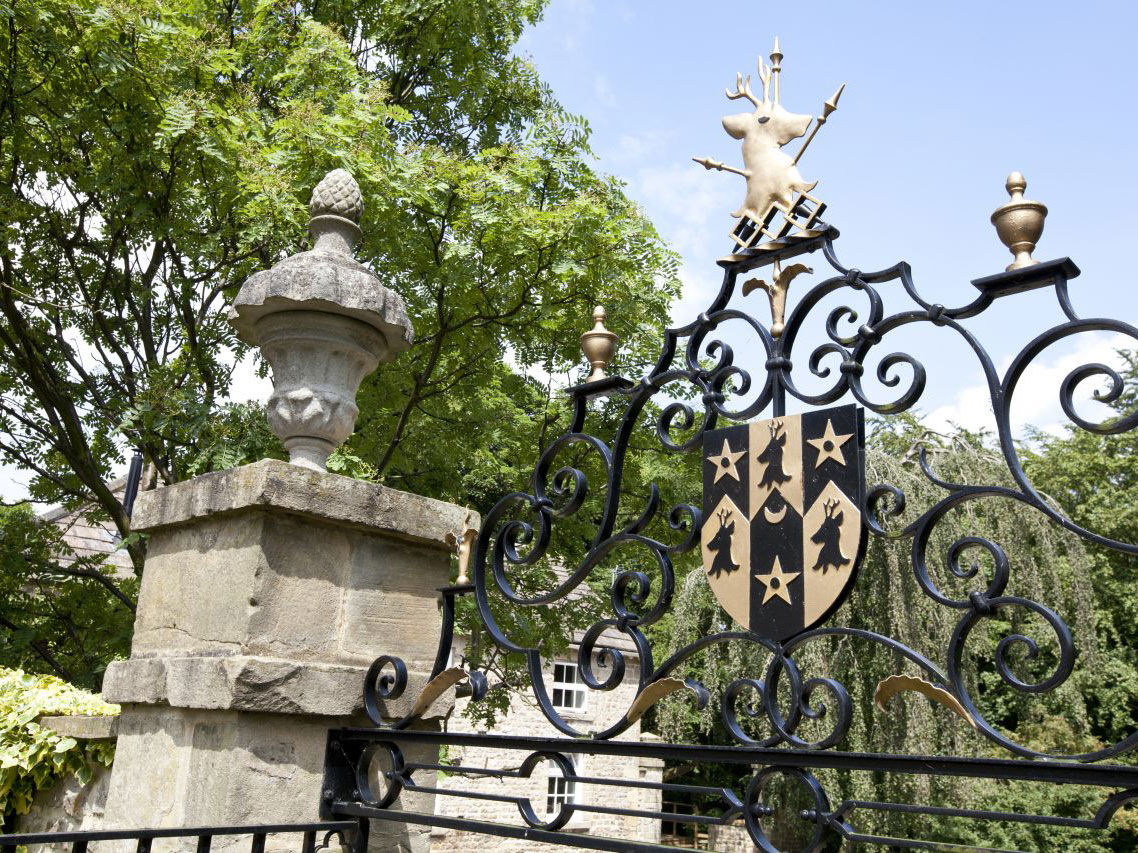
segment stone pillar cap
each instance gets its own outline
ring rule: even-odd
[[[465,525],[478,526],[478,516],[463,507],[323,471],[314,471],[271,458],[235,468],[204,474],[194,479],[140,493],[134,511],[132,529],[145,532],[186,524],[200,518],[247,511],[266,510],[281,511],[331,524],[386,535],[452,552]]]

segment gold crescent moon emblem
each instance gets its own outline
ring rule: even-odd
[[[784,519],[787,509],[785,502],[778,512],[774,512],[768,507],[764,507],[763,512],[767,521],[773,524],[779,523]]]

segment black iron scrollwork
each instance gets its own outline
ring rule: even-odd
[[[585,631],[579,644],[578,670],[587,690],[612,690],[629,677],[623,654],[606,639],[619,634],[639,655],[637,694],[664,678],[672,678],[685,661],[714,643],[751,643],[770,654],[766,672],[739,678],[726,687],[720,701],[722,721],[735,739],[747,745],[823,749],[835,746],[850,729],[853,704],[845,687],[833,678],[805,676],[794,659],[795,651],[822,637],[850,636],[880,645],[921,669],[933,689],[947,691],[981,734],[1016,755],[1042,755],[1014,741],[986,720],[970,694],[964,666],[966,646],[976,626],[998,613],[1018,612],[1040,619],[1055,637],[1054,665],[1044,678],[1028,682],[1017,676],[1009,660],[1038,658],[1037,640],[1016,632],[999,639],[992,664],[1005,685],[1023,693],[1045,693],[1067,681],[1077,655],[1071,629],[1055,611],[1039,602],[1005,593],[1013,569],[1000,543],[970,535],[953,542],[943,557],[953,577],[976,585],[966,596],[954,597],[933,581],[928,553],[938,523],[958,507],[992,498],[1011,500],[1036,511],[1087,541],[1136,555],[1137,545],[1112,540],[1075,524],[1037,491],[1024,471],[1011,431],[1011,402],[1025,370],[1050,346],[1078,334],[1107,331],[1138,339],[1138,329],[1119,320],[1079,318],[1070,303],[1067,283],[1079,269],[1065,258],[973,281],[980,294],[966,305],[952,308],[923,299],[905,262],[874,273],[843,266],[834,251],[837,230],[825,225],[819,235],[770,251],[750,250],[725,263],[722,287],[708,309],[688,325],[666,330],[657,364],[636,384],[614,376],[570,389],[574,407],[570,430],[550,443],[535,466],[530,491],[505,495],[485,518],[473,554],[473,585],[444,589],[444,635],[432,679],[442,673],[453,634],[454,596],[473,592],[481,620],[499,647],[526,656],[535,699],[550,722],[565,735],[584,736],[551,702],[539,650],[514,642],[495,616],[492,597],[522,609],[564,602],[619,548],[639,549],[656,571],[618,570],[610,585],[610,614]],[[703,517],[697,505],[678,504],[665,517],[676,541],[663,541],[645,533],[661,512],[661,493],[654,483],[634,521],[617,530],[623,474],[631,437],[650,400],[662,400],[654,429],[663,448],[676,453],[693,452],[719,420],[744,421],[768,410],[780,418],[789,396],[809,406],[830,405],[848,394],[872,412],[887,415],[909,410],[923,395],[927,370],[914,356],[888,348],[890,333],[924,323],[953,331],[971,350],[985,378],[995,417],[998,445],[1013,485],[953,483],[938,477],[922,452],[922,474],[945,495],[901,529],[888,529],[906,510],[906,495],[891,483],[869,488],[862,513],[871,535],[912,542],[911,566],[916,584],[933,602],[961,612],[941,664],[887,636],[857,628],[821,625],[779,644],[739,629],[707,635],[657,663],[645,631],[669,610],[675,588],[674,556],[698,544]],[[807,252],[821,252],[834,273],[801,295],[777,337],[747,312],[731,306],[741,274]],[[1051,288],[1066,319],[1028,342],[1002,373],[963,321],[981,314],[998,299],[1039,288]],[[555,524],[580,512],[591,489],[579,457],[594,456],[603,476],[603,506],[588,553],[560,574],[553,588],[533,595],[518,590],[511,578],[512,568],[535,565],[548,555]],[[1077,427],[1102,435],[1122,432],[1138,426],[1138,411],[1101,423],[1081,416],[1074,406],[1075,389],[1090,379],[1106,380],[1107,388],[1094,396],[1107,404],[1120,400],[1124,381],[1109,365],[1087,364],[1070,371],[1059,387],[1060,406]],[[807,355],[806,369],[827,387],[808,393],[795,382],[794,350],[805,323],[826,298],[842,292],[856,298],[860,307],[834,307],[824,319],[826,339]],[[406,671],[396,659],[380,658],[369,675],[366,699],[372,719],[380,725],[377,699],[394,699],[406,684]],[[584,431],[589,400],[602,394],[620,399],[625,406],[611,443]],[[760,372],[736,363],[734,350],[715,333],[727,322],[740,321],[764,353]],[[1093,762],[1128,751],[1138,744],[1138,732],[1096,752],[1063,757]],[[895,283],[909,299],[910,308],[887,314],[881,287]],[[759,742],[747,735],[742,719],[761,717],[773,734]],[[890,393],[880,400],[865,388],[866,365],[873,357],[877,382]],[[627,729],[637,717],[628,714],[592,738],[608,739]],[[486,690],[485,676],[468,672],[476,697]],[[977,554],[991,564],[990,576],[981,582]],[[813,721],[811,739],[800,734],[803,721]],[[700,702],[708,691],[688,679]],[[576,464],[562,463],[572,451]]]
[[[535,467],[530,491],[506,495],[486,517],[474,553],[473,584],[481,619],[499,646],[527,656],[537,702],[553,725],[566,735],[583,735],[551,704],[538,650],[516,644],[493,616],[492,595],[516,607],[534,607],[566,600],[617,547],[638,547],[655,564],[656,572],[622,571],[611,582],[611,615],[588,630],[580,646],[579,669],[587,688],[608,691],[624,681],[626,671],[620,651],[601,648],[603,634],[614,632],[629,640],[640,658],[638,690],[673,674],[682,663],[712,643],[746,642],[761,645],[771,654],[764,678],[742,677],[726,688],[720,702],[725,726],[739,742],[755,743],[740,726],[740,715],[765,717],[774,733],[759,745],[822,748],[834,746],[849,729],[852,703],[844,686],[830,678],[805,678],[792,658],[795,650],[822,636],[852,635],[899,653],[960,702],[983,735],[1019,756],[1040,754],[1014,742],[985,720],[969,693],[962,664],[969,637],[979,622],[1012,609],[1035,615],[1053,631],[1057,652],[1052,672],[1037,682],[1022,681],[1008,664],[1012,650],[1028,660],[1040,654],[1034,639],[1016,633],[1000,639],[993,663],[1003,682],[1014,690],[1032,693],[1052,691],[1072,674],[1075,656],[1073,633],[1057,613],[1039,602],[1005,593],[1012,569],[1000,544],[975,535],[959,539],[948,550],[946,564],[958,580],[978,581],[976,559],[964,567],[966,556],[984,552],[994,568],[985,585],[958,599],[941,590],[930,575],[927,552],[938,522],[958,506],[990,498],[1010,499],[1035,510],[1087,541],[1137,555],[1138,546],[1109,539],[1073,523],[1037,491],[1025,473],[1013,440],[1010,412],[1013,396],[1026,368],[1049,347],[1076,334],[1110,331],[1138,340],[1138,328],[1112,318],[1079,319],[1066,288],[1079,269],[1066,258],[974,281],[980,295],[965,305],[949,308],[922,298],[905,263],[871,273],[842,265],[833,247],[838,232],[827,225],[820,236],[769,253],[752,252],[726,266],[721,290],[708,309],[687,326],[666,330],[660,359],[639,383],[609,380],[573,388],[574,414],[570,430],[548,446]],[[1014,485],[964,485],[938,479],[923,454],[920,463],[926,477],[946,495],[899,531],[886,527],[905,510],[905,494],[889,483],[870,488],[864,505],[866,523],[872,535],[911,540],[913,577],[925,595],[939,604],[962,612],[941,665],[890,638],[864,630],[834,626],[815,628],[779,645],[738,630],[703,637],[657,665],[644,631],[667,611],[676,587],[672,557],[695,546],[703,519],[696,505],[673,506],[666,519],[679,541],[664,542],[644,534],[661,509],[659,490],[653,485],[642,512],[624,529],[615,530],[622,497],[622,475],[632,432],[650,399],[662,399],[655,432],[664,448],[679,453],[694,451],[720,418],[741,422],[768,410],[781,417],[788,396],[812,407],[831,404],[848,394],[866,408],[883,416],[909,410],[923,395],[927,370],[912,354],[888,349],[890,333],[923,323],[954,331],[973,353],[984,376],[992,402],[1000,451]],[[526,596],[511,584],[511,566],[531,566],[547,555],[555,523],[580,511],[591,486],[582,468],[558,463],[570,447],[595,455],[605,476],[603,509],[589,552],[546,593]],[[792,255],[820,251],[835,273],[803,294],[777,337],[747,312],[731,306],[740,274]],[[1066,320],[1030,340],[1001,374],[986,350],[961,321],[977,316],[1000,298],[1043,287],[1052,287]],[[1123,432],[1138,425],[1138,412],[1100,423],[1081,416],[1073,405],[1076,387],[1090,379],[1105,379],[1108,386],[1096,399],[1116,403],[1124,389],[1120,375],[1105,364],[1087,364],[1069,372],[1058,390],[1063,411],[1080,428],[1102,434]],[[795,382],[794,348],[807,319],[826,298],[845,291],[863,304],[835,308],[825,317],[826,340],[809,353],[805,367],[828,387],[808,393]],[[625,409],[611,443],[584,432],[588,400],[602,393],[624,399]],[[737,362],[732,348],[715,331],[729,321],[740,321],[766,354],[758,374]],[[887,314],[882,285],[897,283],[914,307]],[[1130,750],[1138,741],[1137,733],[1111,746],[1072,758],[1094,761]],[[827,733],[813,741],[797,735],[801,722],[825,717]],[[877,358],[873,374],[889,395],[879,400],[864,383],[868,359]],[[775,699],[780,679],[790,692],[788,711]],[[624,719],[593,737],[613,737],[630,724]],[[692,403],[673,391],[682,382],[696,392]],[[610,666],[599,678],[592,664],[601,655]]]

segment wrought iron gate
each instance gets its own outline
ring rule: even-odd
[[[1054,692],[1072,677],[1077,653],[1075,633],[1050,603],[1008,593],[1013,564],[999,543],[980,535],[964,535],[947,546],[940,565],[969,591],[956,595],[939,585],[930,552],[937,528],[951,511],[992,499],[1012,501],[1084,540],[1131,556],[1138,545],[1109,539],[1073,522],[1039,492],[1024,471],[1012,432],[1011,405],[1024,373],[1049,346],[1076,335],[1106,330],[1138,340],[1138,328],[1112,318],[1079,318],[1067,290],[1079,270],[1068,257],[1037,264],[1030,256],[1047,210],[1022,198],[1023,178],[1009,178],[1010,201],[992,217],[1016,259],[1007,271],[971,281],[976,297],[955,308],[923,298],[905,262],[873,273],[842,264],[835,249],[839,231],[821,219],[825,206],[802,177],[781,147],[809,127],[779,105],[777,41],[770,68],[760,61],[761,100],[741,78],[730,98],[750,100],[756,112],[724,118],[724,127],[747,143],[744,170],[703,158],[702,166],[744,174],[749,184],[718,295],[692,323],[666,331],[657,363],[638,381],[604,374],[614,346],[601,311],[582,342],[594,370],[588,381],[569,389],[573,416],[568,430],[548,445],[535,465],[529,491],[508,494],[485,518],[473,548],[473,576],[441,590],[443,625],[434,666],[403,717],[393,722],[384,712],[412,688],[407,665],[395,653],[377,658],[367,675],[363,702],[374,726],[329,731],[320,824],[90,832],[2,837],[0,847],[55,841],[83,851],[91,840],[133,839],[142,852],[158,837],[197,837],[197,850],[208,850],[215,835],[248,835],[256,852],[271,832],[297,833],[303,850],[327,848],[334,835],[357,852],[367,848],[369,821],[418,825],[611,851],[671,849],[633,837],[604,837],[572,831],[573,815],[587,813],[706,827],[742,822],[752,842],[766,852],[782,849],[786,825],[797,828],[797,849],[817,851],[850,842],[922,849],[947,849],[937,838],[893,838],[858,828],[867,811],[1101,830],[1138,794],[1138,765],[1124,763],[1138,744],[1138,731],[1092,751],[1068,755],[1037,752],[991,722],[971,690],[965,647],[979,628],[1012,611],[1032,616],[1050,631],[1051,649],[1014,630],[999,639],[991,666],[1003,689],[1031,695]],[[896,330],[934,326],[959,335],[986,379],[1008,483],[954,483],[940,477],[922,453],[922,474],[944,495],[897,528],[907,497],[895,484],[864,482],[864,409],[885,417],[913,409],[925,391],[926,367],[885,343]],[[843,751],[857,712],[849,688],[831,675],[810,675],[801,663],[803,649],[838,636],[884,650],[909,669],[881,682],[876,699],[911,690],[950,710],[968,724],[993,755],[980,757]],[[632,680],[636,691],[620,718],[600,731],[581,731],[553,699],[540,649],[516,641],[504,616],[550,606],[574,606],[576,590],[599,574],[617,549],[635,549],[652,569],[619,568],[609,586],[608,611],[579,637],[575,681],[601,694]],[[554,731],[548,736],[461,733],[418,726],[431,703],[461,685],[475,703],[491,688],[485,672],[451,662],[459,604],[469,604],[498,647],[525,660],[533,699]],[[911,583],[934,604],[958,615],[947,646],[932,653],[833,617],[847,596],[875,593],[857,586],[857,570],[872,537],[911,542]],[[1027,813],[909,801],[836,798],[817,777],[824,771],[856,776],[957,777],[1101,789],[1101,805],[1089,814]],[[654,418],[654,440],[670,454],[699,454],[705,477],[702,499],[664,509],[657,485],[622,527],[623,475],[633,437],[648,418]],[[675,557],[698,548],[702,551],[705,577],[726,613],[719,628],[661,659],[648,631],[670,613],[676,588]],[[1051,290],[1065,319],[1029,339],[1003,371],[964,324],[998,302],[1034,290]],[[667,697],[704,707],[713,701],[732,744],[704,745],[620,739],[648,710]],[[526,592],[517,577],[547,556],[555,527],[581,515],[591,485],[580,454],[602,470],[604,499],[584,556],[557,573],[551,590]],[[575,758],[584,754],[729,768],[743,785],[685,784],[582,772]],[[1069,372],[1057,392],[1070,422],[1093,434],[1118,434],[1138,427],[1138,412],[1099,424],[1076,412],[1075,389],[1088,379],[1106,379],[1105,403],[1122,399],[1124,379],[1109,366],[1088,363]],[[742,672],[715,695],[683,668],[698,653],[724,643],[760,650],[767,660],[757,671]],[[518,813],[509,823],[406,809],[403,793],[505,804]],[[545,806],[496,783],[524,779],[548,762],[565,781],[601,792],[587,802],[551,795]],[[827,299],[847,296],[857,301],[826,313],[825,340],[806,355],[810,374],[829,386],[807,393],[793,380],[795,343]],[[787,303],[791,281],[811,269],[787,262],[801,256],[826,264],[832,273]],[[730,322],[743,325],[761,359],[740,364],[721,332]],[[683,813],[630,802],[636,792],[693,798],[702,808]],[[620,409],[611,437],[588,432],[592,404]],[[770,325],[755,319],[743,299],[760,289],[770,298]],[[441,748],[488,751],[483,764],[445,762]],[[1015,656],[1049,663],[1046,676],[1027,680],[1015,665]],[[893,396],[878,400],[862,382],[873,359],[876,379]],[[840,88],[816,120],[807,145],[837,106]],[[440,772],[469,780],[466,788],[438,784]],[[648,534],[662,520],[674,535],[671,541]],[[620,646],[638,658],[634,672]]]
[[[970,589],[956,596],[938,586],[928,550],[936,527],[953,509],[992,499],[1010,500],[1091,543],[1134,556],[1138,547],[1081,528],[1041,495],[1023,470],[1009,411],[1024,372],[1048,346],[1080,334],[1106,330],[1138,340],[1138,328],[1116,319],[1078,317],[1067,288],[1080,271],[1068,257],[1038,264],[1029,256],[1047,210],[1022,198],[1023,178],[1009,178],[1011,201],[992,218],[1017,259],[1007,271],[973,280],[974,298],[952,308],[923,297],[906,263],[869,273],[843,263],[835,247],[840,233],[820,218],[825,207],[791,167],[788,204],[777,186],[757,213],[752,196],[755,169],[743,169],[750,185],[717,297],[690,324],[667,330],[656,366],[637,381],[604,374],[609,336],[601,313],[585,344],[595,370],[589,381],[572,388],[573,423],[537,460],[529,491],[506,495],[485,518],[473,553],[473,579],[441,590],[445,625],[431,679],[416,705],[465,678],[475,702],[488,691],[484,672],[449,665],[458,599],[473,597],[481,623],[502,649],[525,658],[535,701],[558,736],[540,737],[426,731],[414,727],[419,712],[385,723],[381,707],[408,689],[407,667],[394,655],[375,661],[364,694],[375,727],[335,730],[328,743],[325,814],[333,818],[366,817],[604,850],[661,849],[635,839],[603,838],[566,831],[572,815],[581,811],[710,825],[742,820],[751,839],[763,850],[778,850],[771,826],[788,820],[808,829],[800,849],[819,850],[845,841],[944,850],[936,838],[892,838],[858,830],[859,817],[870,811],[1100,829],[1138,793],[1138,766],[1108,762],[1128,755],[1138,743],[1138,732],[1085,754],[1053,755],[1032,750],[990,722],[970,691],[964,646],[977,628],[1013,611],[1042,620],[1055,643],[1045,655],[1034,638],[1013,631],[998,641],[993,666],[1004,688],[1024,695],[1052,692],[1072,676],[1078,649],[1071,628],[1049,603],[1007,593],[1014,567],[1000,544],[977,534],[959,538],[942,554],[944,568]],[[906,495],[896,485],[861,483],[861,409],[828,407],[845,398],[879,416],[906,412],[922,398],[927,372],[917,357],[888,348],[890,332],[922,326],[951,330],[969,348],[986,380],[1009,483],[962,484],[940,479],[922,452],[920,469],[944,496],[898,530],[888,525],[906,510]],[[882,694],[911,689],[954,711],[989,745],[993,757],[859,753],[839,749],[856,713],[848,688],[831,676],[809,676],[795,656],[813,642],[838,636],[886,649],[913,672],[882,684]],[[552,701],[540,651],[513,640],[501,614],[557,604],[572,606],[574,593],[618,547],[637,549],[654,570],[619,569],[611,581],[609,612],[583,633],[577,658],[578,679],[591,691],[611,691],[627,677],[624,655],[606,639],[618,635],[640,658],[635,698],[619,721],[599,732],[580,732]],[[858,774],[955,776],[1102,788],[1101,808],[1084,815],[1016,813],[913,802],[834,800],[815,776],[822,769]],[[948,646],[932,654],[862,628],[828,622],[850,590],[868,537],[910,541],[912,581],[933,603],[959,614]],[[632,523],[616,526],[630,441],[656,400],[655,440],[670,453],[702,453],[706,475],[703,500],[672,506],[666,517],[677,541],[654,539],[645,532],[663,510],[656,485]],[[707,579],[735,621],[660,660],[646,630],[668,613],[676,586],[673,556],[702,546]],[[1000,301],[1045,288],[1053,293],[1064,320],[1030,338],[1003,371],[964,323]],[[604,504],[586,554],[543,593],[520,592],[515,576],[546,556],[555,527],[580,513],[591,483],[574,454],[590,455],[603,471]],[[670,701],[716,702],[733,745],[709,746],[620,740],[620,734],[669,693],[687,695]],[[737,788],[579,775],[573,757],[583,753],[735,767],[750,780]],[[769,656],[764,671],[742,673],[715,698],[695,679],[677,677],[686,661],[712,644],[751,644]],[[561,802],[550,809],[482,782],[525,777],[546,760],[599,793],[588,803]],[[1075,425],[1094,434],[1117,434],[1138,426],[1138,413],[1098,424],[1075,410],[1075,387],[1088,379],[1106,380],[1105,402],[1120,400],[1122,377],[1107,365],[1088,364],[1071,371],[1057,389],[1061,407]],[[402,791],[516,805],[517,819],[510,824],[392,809]],[[822,302],[835,294],[856,300],[825,315],[826,340],[808,353],[807,368],[826,390],[807,394],[792,379],[800,331]],[[776,45],[771,68],[760,62],[761,101],[741,79],[734,97],[755,103],[755,125],[783,121],[776,82],[782,56]],[[704,812],[684,815],[628,805],[629,793],[644,788],[703,798]],[[408,759],[406,751],[423,746],[495,750],[496,763],[466,766]],[[716,331],[731,321],[744,325],[762,359],[744,365]],[[788,260],[806,255],[832,272],[786,305],[790,280],[808,269]],[[612,436],[590,434],[590,403],[600,398],[623,408]],[[784,815],[768,795],[775,780],[797,787],[804,803]],[[1051,662],[1046,677],[1026,681],[1013,663],[1014,653]],[[770,298],[771,325],[756,320],[743,298],[758,288]],[[869,359],[890,399],[876,399],[863,384]],[[431,782],[439,771],[470,779],[463,790]],[[984,554],[989,576],[961,561]],[[799,422],[787,410],[788,399],[804,411]],[[764,721],[768,736],[753,735],[755,720]],[[835,95],[814,130],[837,108]],[[759,269],[768,279],[743,279]]]

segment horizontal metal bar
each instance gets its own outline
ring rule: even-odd
[[[724,812],[719,815],[687,814],[679,815],[652,810],[615,807],[577,803],[572,803],[573,812],[588,812],[642,818],[652,820],[674,820],[680,822],[712,824],[722,824],[731,819],[740,811],[741,807],[727,802]],[[434,787],[405,782],[405,790],[430,795],[508,803],[520,807],[523,801],[532,802],[531,798],[524,796],[495,794],[469,791],[458,788],[448,788]],[[576,778],[570,781],[581,782],[588,780]]]
[[[690,813],[669,813],[660,811],[640,809],[630,809],[612,806],[607,806],[572,803],[574,812],[605,814],[627,817],[633,817],[657,821],[665,821],[711,825],[723,825],[735,819],[740,813],[740,808],[730,808],[720,815],[713,815]]]
[[[476,832],[482,834],[596,850],[628,853],[674,853],[675,847],[583,834],[515,826],[430,814],[380,809],[344,801],[337,801],[332,804],[332,810],[338,814],[419,825],[424,825]]]
[[[668,792],[697,794],[727,798],[728,794],[723,788],[642,781],[623,778],[611,778],[574,776],[570,781],[590,784],[659,790]],[[451,765],[410,762],[404,765],[404,772],[409,775],[419,770],[432,770],[452,775],[504,778],[528,778],[519,771]]]
[[[708,762],[721,764],[877,771],[916,775],[941,775],[1128,788],[1138,787],[1138,766],[1132,766],[1021,759],[971,758],[956,756],[919,756],[746,746],[713,746],[565,738],[546,738],[415,730],[390,731],[381,729],[347,728],[335,731],[334,736],[344,741],[421,743],[481,748],[635,757],[650,757],[679,762]]]
[[[11,846],[44,843],[88,842],[93,841],[143,839],[196,836],[243,835],[318,832],[340,830],[354,833],[358,827],[356,821],[327,821],[296,824],[274,824],[243,826],[168,827],[164,828],[122,829],[0,835],[0,846],[6,847]]]
[[[960,808],[854,800],[845,802],[834,814],[847,815],[858,809],[897,812],[916,815],[929,815],[1001,822],[1014,822],[1084,829],[1102,829],[1093,818],[1079,818]]]
[[[948,853],[952,851],[962,851],[962,853],[1031,853],[1026,851],[1009,848],[982,847],[974,845],[916,839],[905,839],[879,835],[852,832],[848,834],[843,833],[843,838],[856,844],[872,844],[892,849],[916,849],[934,851],[938,853]]]

